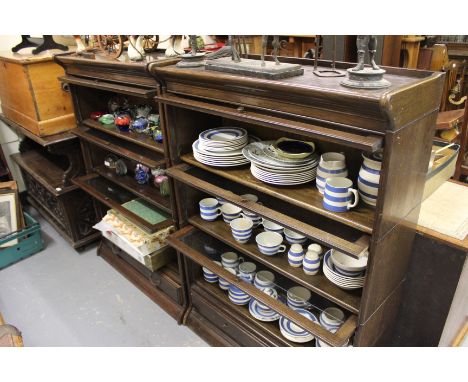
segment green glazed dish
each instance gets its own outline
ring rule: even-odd
[[[273,149],[277,152],[277,154],[285,158],[296,159],[302,159],[307,157],[313,154],[315,150],[315,144],[312,142],[300,141],[287,138],[280,138],[272,145]]]
[[[98,121],[103,124],[106,125],[113,125],[114,123],[114,116],[111,114],[105,114],[99,118]]]

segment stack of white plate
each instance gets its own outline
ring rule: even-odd
[[[337,272],[331,256],[333,250],[330,250],[325,253],[324,257],[323,266],[323,271],[325,275],[330,281],[338,286],[343,289],[349,290],[362,288],[365,280],[364,271],[361,272],[354,276],[346,276]]]
[[[272,147],[273,141],[261,141],[251,143],[244,147],[242,151],[243,155],[251,162],[251,171],[254,177],[266,183],[278,185],[295,185],[307,183],[313,181],[316,176],[316,172],[318,165],[318,154],[313,154],[306,158],[302,159],[293,159],[281,157],[277,153]]]
[[[211,166],[222,167],[232,167],[247,164],[248,160],[243,156],[242,151],[243,147],[248,143],[248,135],[245,129],[233,127],[226,127],[207,130],[203,132],[199,135],[199,139],[194,142],[192,146],[194,157],[200,162]]]

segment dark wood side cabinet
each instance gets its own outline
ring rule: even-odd
[[[171,167],[168,172],[175,182],[175,195],[180,229],[169,238],[170,242],[185,262],[189,304],[184,322],[213,345],[276,346],[297,346],[281,335],[277,322],[272,323],[257,321],[249,313],[248,308],[231,304],[225,292],[203,280],[201,267],[207,267],[226,280],[332,346],[343,346],[352,336],[354,346],[390,345],[402,297],[430,154],[444,74],[387,67],[386,77],[392,84],[391,88],[380,90],[354,90],[340,86],[341,78],[323,78],[315,76],[310,59],[282,59],[303,65],[305,75],[288,79],[273,81],[207,71],[201,68],[149,65],[149,70],[163,87],[155,99],[162,104],[162,121],[167,138]],[[323,208],[321,196],[313,183],[296,187],[282,187],[265,184],[253,177],[248,166],[229,168],[217,168],[201,164],[192,156],[192,145],[201,131],[222,126],[240,126],[262,139],[274,139],[284,136],[314,141],[319,152],[337,151],[345,153],[350,177],[356,184],[363,152],[372,153],[383,147],[383,160],[377,208],[370,208],[360,202],[358,207],[346,213],[333,213]],[[302,234],[328,248],[335,248],[355,256],[368,245],[370,252],[365,284],[362,290],[346,291],[329,282],[322,273],[316,276],[307,276],[299,269],[289,267],[284,254],[270,258],[259,253],[253,237],[248,244],[238,244],[232,237],[228,226],[221,221],[207,222],[199,218],[198,201],[206,196],[216,196]],[[221,267],[214,265],[208,253],[214,248],[220,253],[231,249],[257,264],[259,269],[267,269],[275,273],[282,286],[300,285],[312,291],[311,303],[321,309],[331,306],[340,307],[346,314],[346,321],[336,333],[331,333],[246,283],[242,282]],[[240,197],[248,192],[258,195],[262,205]],[[338,69],[346,69],[352,65],[340,63]],[[329,66],[324,60],[320,65]]]
[[[44,137],[39,137],[28,130],[0,114],[1,119],[23,137],[20,144],[20,152],[12,155],[12,159],[19,165],[27,190],[27,201],[36,208],[74,248],[79,249],[97,240],[99,235],[92,228],[97,221],[92,199],[72,182],[72,178],[85,174],[79,141],[72,133],[65,132]]]
[[[177,225],[177,220],[174,214],[174,200],[169,196],[162,196],[160,192],[153,184],[139,185],[134,178],[134,170],[138,162],[150,168],[167,168],[170,164],[167,147],[166,132],[164,131],[164,143],[158,143],[152,137],[132,132],[122,132],[114,126],[105,126],[89,116],[94,111],[108,112],[108,103],[111,98],[122,96],[127,98],[131,105],[150,105],[153,113],[159,114],[159,105],[153,98],[159,94],[159,85],[146,69],[147,62],[154,61],[156,65],[167,65],[178,61],[173,59],[168,60],[157,54],[148,55],[145,62],[132,62],[124,55],[118,60],[110,60],[103,57],[85,58],[75,54],[56,55],[57,62],[65,68],[65,76],[60,79],[69,85],[72,94],[78,127],[71,132],[80,139],[86,174],[74,179],[74,184],[93,199],[97,218],[101,219],[109,209],[115,209],[136,225],[147,232],[153,232],[158,229],[120,206],[125,202],[139,197],[167,216],[163,226]],[[102,238],[98,250],[98,254],[177,320],[181,321],[186,304],[182,266],[178,256],[174,250],[172,260],[165,266],[153,272],[107,239]],[[115,172],[104,165],[104,161],[109,153],[123,160],[128,168],[127,175],[117,176]]]

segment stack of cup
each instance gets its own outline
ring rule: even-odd
[[[238,277],[242,280],[248,283],[253,283],[255,277],[256,265],[251,262],[241,262],[238,267]],[[229,287],[229,297],[230,301],[237,305],[245,305],[249,303],[251,299],[251,296],[240,289],[231,284]]]
[[[221,261],[223,268],[224,268],[229,271],[235,275],[237,275],[239,264],[243,259],[244,258],[238,256],[235,252],[226,252],[221,255]],[[225,280],[221,278],[219,278],[219,284],[220,288],[224,290],[228,290],[230,284]]]
[[[241,216],[242,209],[230,203],[225,203],[221,206],[220,210],[222,214],[223,218],[224,221],[229,224],[232,220],[242,217]]]
[[[261,223],[262,222],[262,218],[258,215],[248,210],[244,209],[242,210],[244,217],[251,219],[253,223],[253,228],[254,228],[258,227]],[[260,204],[262,204],[258,202],[258,198],[256,195],[252,194],[245,194],[240,196],[244,199],[247,200]]]
[[[231,285],[230,283],[220,277],[219,278],[219,287],[224,290],[229,290],[229,289]],[[226,268],[224,269],[234,275],[236,275],[236,273],[235,269],[231,268]]]
[[[334,329],[338,329],[344,322],[345,317],[344,313],[341,309],[334,307],[329,307],[322,311],[320,315],[319,320],[320,324],[326,329],[330,331]]]
[[[287,292],[287,304],[289,307],[294,309],[307,308],[310,299],[312,294],[309,290],[303,287],[299,286],[291,287]]]
[[[239,264],[238,269],[238,274],[239,278],[251,284],[253,283],[255,278],[256,266],[254,263],[250,262],[243,262]]]
[[[203,275],[206,282],[207,281],[209,283],[217,283],[218,281],[218,275],[207,268],[206,267],[202,267],[203,271]],[[213,261],[220,266],[222,265],[221,262],[217,261]]]
[[[263,270],[258,272],[257,272],[254,279],[254,285],[257,289],[262,290],[266,289],[267,288],[273,288],[275,284],[275,277],[273,273],[269,271]]]

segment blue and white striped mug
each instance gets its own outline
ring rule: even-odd
[[[236,241],[242,244],[247,243],[250,238],[252,234],[253,222],[248,218],[236,218],[230,222],[231,231],[233,236]]]
[[[220,280],[218,280],[218,275],[207,268],[206,267],[202,267],[203,271],[204,280],[210,283],[216,283]],[[221,266],[221,262],[217,261],[215,261],[213,262],[220,266]]]
[[[229,286],[229,297],[230,301],[236,305],[245,305],[249,303],[251,298],[251,296],[235,286],[231,284]]]
[[[353,183],[349,178],[338,177],[334,178],[327,178],[324,192],[323,205],[325,209],[335,212],[345,212],[357,205],[359,201],[359,195],[357,190],[352,187]],[[354,194],[354,202],[352,202],[353,196]]]
[[[220,209],[223,217],[224,221],[229,224],[232,220],[236,219],[242,216],[242,209],[230,203],[224,203]]]
[[[218,200],[214,198],[206,198],[201,200],[200,200],[199,204],[200,210],[200,215],[203,220],[209,221],[213,221],[217,219],[217,217],[221,215]]]

